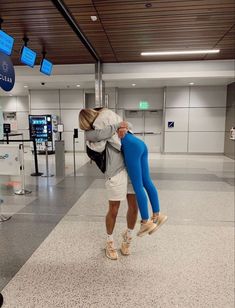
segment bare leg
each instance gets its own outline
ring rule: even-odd
[[[107,234],[111,235],[113,232],[115,226],[116,220],[116,219],[118,212],[120,204],[120,201],[109,201],[109,210],[106,216],[106,226]]]
[[[135,194],[127,194],[128,208],[126,217],[127,221],[127,229],[123,234],[123,241],[120,249],[122,254],[126,256],[130,255],[130,246],[132,238],[132,231],[134,228],[136,223],[138,212],[138,208]]]
[[[132,229],[133,230],[135,226],[137,220],[138,212],[138,208],[135,194],[127,194],[128,207],[127,216],[126,215],[127,221],[127,225],[128,229]]]

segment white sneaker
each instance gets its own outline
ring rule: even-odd
[[[148,234],[154,230],[157,226],[152,220],[149,220],[145,223],[143,223],[141,222],[140,230],[138,231],[137,236],[141,237],[147,234]]]
[[[165,214],[161,214],[161,212],[158,216],[154,217],[151,218],[151,219],[154,224],[156,224],[156,228],[149,232],[149,234],[151,234],[158,230],[167,220],[168,218]]]
[[[127,256],[130,255],[130,246],[132,238],[130,237],[128,237],[127,232],[126,230],[122,235],[123,239],[123,242],[122,242],[120,250],[122,254],[123,255]]]
[[[118,258],[118,256],[116,248],[114,246],[114,242],[112,241],[107,241],[105,250],[106,254],[106,257],[112,260],[117,260]]]

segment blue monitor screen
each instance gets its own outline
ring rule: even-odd
[[[36,52],[35,52],[29,48],[25,46],[22,48],[20,61],[25,64],[31,67],[33,67],[35,63],[36,57]]]
[[[0,51],[4,53],[9,56],[11,55],[13,47],[14,42],[14,38],[5,33],[4,31],[0,30]]]
[[[40,71],[45,74],[47,75],[51,75],[52,70],[53,66],[53,64],[49,61],[47,59],[43,59],[41,63]]]

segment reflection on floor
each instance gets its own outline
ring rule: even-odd
[[[1,191],[4,201],[3,213],[15,213],[10,221],[0,224],[0,287],[5,298],[5,307],[15,308],[36,307],[52,308],[57,307],[193,307],[234,307],[234,228],[234,161],[222,156],[191,156],[150,154],[150,163],[153,180],[158,188],[162,211],[168,214],[170,220],[157,233],[141,238],[134,237],[131,256],[125,257],[119,254],[119,261],[109,261],[104,254],[105,229],[104,218],[107,207],[103,177],[95,167],[89,163],[83,154],[78,154],[79,165],[76,178],[71,175],[73,171],[71,155],[67,157],[70,162],[70,171],[65,178],[36,179],[26,175],[27,185],[33,192],[29,196],[14,196],[12,187],[2,185],[7,181],[17,181],[17,178],[1,177]],[[118,248],[121,242],[120,234],[126,227],[125,219],[127,204],[123,202],[119,214],[114,236]],[[27,173],[30,173],[29,163]]]

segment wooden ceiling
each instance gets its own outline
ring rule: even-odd
[[[110,0],[64,0],[64,3],[79,26],[96,51],[103,62],[123,62],[187,60],[235,59],[235,0],[193,0],[189,1],[179,0],[156,0],[142,1],[124,0],[120,1]],[[14,52],[12,57],[15,64],[19,64],[19,50],[23,43],[22,38],[26,34],[30,40],[28,46],[41,54],[42,48],[46,49],[48,58],[56,64],[94,63],[94,60],[54,5],[51,0],[0,0],[0,16],[5,20],[1,28],[15,38]],[[220,54],[206,55],[142,57],[140,53],[146,51],[168,51],[183,50],[212,49],[217,48],[221,50]],[[90,15],[96,15],[99,19],[95,22],[91,21]]]
[[[14,51],[12,55],[13,63],[16,64],[20,64],[19,59],[19,53],[23,43],[22,37],[23,38],[25,34],[29,39],[28,47],[34,50],[38,53],[37,64],[39,64],[42,51],[44,47],[47,53],[46,56],[55,64],[86,63],[91,63],[95,62],[91,56],[59,12],[54,5],[51,0],[0,0],[0,16],[4,21],[2,25],[2,29],[15,38]]]

